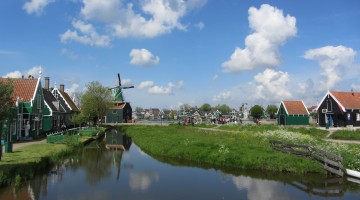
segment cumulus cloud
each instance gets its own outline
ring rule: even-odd
[[[173,90],[176,89],[181,89],[183,86],[185,81],[181,80],[176,84],[169,82],[166,86],[162,86],[154,85],[156,84],[152,81],[145,81],[140,83],[138,87],[140,89],[148,88],[147,91],[150,94],[157,94],[168,95],[173,94]]]
[[[83,4],[79,17],[86,21],[89,27],[94,21],[101,27],[108,31],[106,35],[99,35],[93,27],[90,32],[85,32],[77,27],[76,28],[74,23],[86,23],[79,20],[73,23],[74,30],[68,30],[61,35],[61,42],[73,41],[89,45],[98,46],[108,46],[112,37],[126,38],[130,37],[149,38],[156,37],[160,35],[171,33],[175,29],[184,31],[188,28],[181,23],[181,19],[191,10],[200,8],[206,4],[207,0],[190,0],[186,1],[180,0],[160,0],[156,1],[152,0],[139,0],[139,2],[130,3],[120,0],[109,0],[105,1],[91,0],[80,0]],[[203,28],[203,24],[198,24],[199,28]]]
[[[1,77],[4,78],[21,78],[22,77],[22,73],[19,71],[13,71],[15,72],[10,72],[6,74],[3,76]]]
[[[145,82],[141,82],[138,87],[140,89],[144,89],[145,88],[154,86],[154,82],[152,81],[143,81]]]
[[[131,59],[130,63],[133,64],[143,66],[150,66],[157,65],[159,62],[160,58],[157,56],[155,57],[151,52],[146,49],[142,48],[143,49],[132,49],[129,55],[130,55]]]
[[[74,83],[69,87],[71,88],[66,88],[65,91],[71,96],[69,97],[73,97],[75,94],[75,93],[79,87],[79,84],[75,83]]]
[[[25,3],[22,8],[29,14],[33,14],[34,13],[38,15],[40,15],[42,14],[45,7],[49,4],[55,2],[55,0],[32,0]]]
[[[78,20],[72,22],[73,27],[75,30],[73,31],[68,29],[65,33],[61,34],[60,37],[61,42],[65,43],[69,41],[73,41],[93,46],[102,46],[100,47],[109,46],[110,44],[110,36],[106,35],[99,35],[94,27],[90,24],[88,24],[80,20]]]
[[[253,97],[256,99],[271,100],[279,101],[284,99],[288,99],[292,97],[292,95],[288,90],[289,76],[287,72],[278,71],[278,72],[272,69],[267,69],[262,73],[257,74],[254,78],[255,89]]]
[[[250,7],[248,11],[249,17],[248,17],[250,29],[254,32],[245,38],[245,48],[243,49],[237,47],[232,55],[231,54],[230,60],[223,62],[222,67],[224,72],[238,72],[246,70],[250,70],[256,68],[262,68],[275,67],[280,64],[280,56],[278,52],[279,46],[285,43],[289,39],[295,36],[297,32],[296,23],[296,18],[289,15],[284,16],[283,11],[275,7],[273,7],[267,4],[263,4],[260,8]]]
[[[218,95],[213,96],[213,101],[214,101],[216,102],[230,99],[231,95],[231,92],[230,91],[226,91],[226,92],[219,93]]]
[[[134,172],[130,173],[129,184],[130,188],[133,190],[138,190],[145,191],[150,187],[152,183],[157,182],[159,179],[159,175],[157,172],[153,171],[149,171],[147,172]]]
[[[24,78],[29,78],[27,77],[32,76],[36,78],[39,77],[39,73],[42,72],[42,67],[40,66],[35,66],[33,67],[28,70],[21,72],[17,70],[12,72],[7,73],[7,74],[1,77],[6,78],[22,78],[20,77],[24,76]]]
[[[344,75],[346,68],[350,67],[353,63],[356,52],[351,48],[346,47],[341,45],[339,46],[327,46],[315,49],[312,49],[305,52],[304,58],[312,60],[316,60],[319,64],[323,72],[322,73],[326,80],[324,81],[320,81],[322,89],[328,89],[334,87],[337,83],[341,81],[341,77]]]

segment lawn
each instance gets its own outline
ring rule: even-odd
[[[350,140],[359,140],[360,142],[360,129],[356,129],[358,130],[339,130],[334,132],[330,137],[332,139]]]
[[[213,128],[207,129],[189,126],[182,126],[174,125],[169,127],[161,126],[130,126],[122,127],[123,131],[133,138],[133,141],[144,151],[151,155],[179,159],[186,161],[192,161],[204,164],[210,164],[216,166],[246,169],[266,170],[278,172],[307,173],[314,172],[325,173],[321,164],[309,158],[300,157],[275,151],[270,147],[269,140],[280,140],[288,143],[297,144],[310,145],[340,155],[344,157],[344,166],[360,171],[360,146],[332,143],[326,142],[320,139],[326,134],[322,132],[316,133],[307,129],[287,128],[272,126],[266,126],[246,125],[241,127],[226,127],[222,126],[220,131]]]

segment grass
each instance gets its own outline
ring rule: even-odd
[[[360,140],[360,129],[356,130],[339,130],[333,133],[330,137],[331,139],[335,139],[350,140]]]
[[[344,166],[356,170],[360,170],[360,149],[359,145],[350,145],[325,142],[319,138],[326,136],[325,132],[310,129],[296,128],[285,128],[273,126],[240,125],[240,127],[230,127],[222,126],[221,130],[211,129],[205,129],[189,126],[132,126],[122,127],[127,134],[132,137],[134,142],[144,151],[154,156],[158,156],[196,162],[203,164],[209,164],[213,166],[247,169],[265,170],[279,172],[306,173],[316,172],[321,173],[325,173],[321,164],[311,159],[296,156],[275,151],[270,148],[269,140],[280,140],[288,143],[310,145],[340,155],[344,157]]]

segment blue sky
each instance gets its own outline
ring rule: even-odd
[[[111,87],[116,86],[117,73],[121,74],[123,84],[133,84],[136,88],[124,91],[125,99],[131,102],[133,107],[179,108],[183,103],[198,107],[207,102],[211,105],[226,104],[237,109],[243,103],[250,105],[259,104],[265,107],[270,104],[279,104],[281,100],[303,100],[307,106],[316,105],[328,90],[360,92],[360,27],[360,0],[331,1],[325,0],[262,1],[258,0],[111,0],[1,0],[0,5],[0,76],[5,77],[37,76],[41,65],[43,77],[49,76],[51,87],[64,83],[67,92],[84,91],[85,85],[92,81],[98,81],[105,86]]]

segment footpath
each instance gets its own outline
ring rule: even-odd
[[[31,141],[21,142],[13,143],[12,145],[12,149],[13,151],[23,147],[29,146],[35,144],[44,144],[46,143],[46,139],[42,139],[42,140]],[[5,145],[3,145],[2,148],[2,152],[5,153]]]

